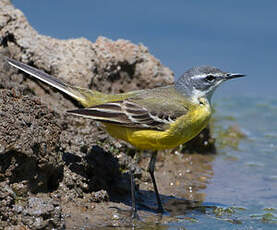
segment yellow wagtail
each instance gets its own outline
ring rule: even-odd
[[[243,77],[243,74],[226,73],[214,67],[206,66],[194,67],[185,72],[173,85],[151,89],[141,90],[118,94],[105,94],[97,91],[71,86],[35,68],[9,58],[7,58],[8,63],[47,84],[65,93],[80,102],[86,108],[68,111],[69,113],[102,122],[110,135],[130,143],[138,149],[153,151],[148,168],[153,184],[158,205],[158,211],[163,213],[163,208],[156,184],[154,174],[157,150],[160,150],[173,148],[190,140],[198,134],[202,129],[206,127],[211,116],[211,109],[210,100],[215,88],[225,81],[234,78]],[[132,216],[136,216],[136,209],[134,183],[132,170],[130,170],[131,180],[132,208]]]

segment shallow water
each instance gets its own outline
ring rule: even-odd
[[[229,98],[217,99],[216,104],[215,123],[213,132],[217,140],[218,153],[212,162],[213,174],[206,188],[200,192],[205,193],[205,199],[201,209],[192,210],[183,215],[176,216],[167,223],[160,226],[163,229],[262,229],[277,229],[277,169],[276,165],[277,161],[277,100],[268,98],[244,98]],[[228,127],[234,127],[245,135],[236,142],[229,144],[224,142],[224,136],[222,136],[222,130],[228,130]]]

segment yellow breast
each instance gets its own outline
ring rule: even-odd
[[[188,112],[184,115],[179,118],[171,124],[169,128],[164,131],[160,131],[147,129],[143,130],[144,129],[129,128],[107,123],[104,124],[108,133],[112,136],[123,140],[130,143],[134,146],[139,149],[148,150],[158,150],[169,149],[173,148],[190,140],[200,133],[201,130],[206,127],[210,118],[211,114],[211,109],[209,103],[205,98],[202,104],[192,105]]]

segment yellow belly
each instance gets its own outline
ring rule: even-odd
[[[160,150],[169,149],[173,148],[190,140],[200,133],[201,130],[206,127],[210,118],[211,114],[211,110],[209,104],[199,105],[192,109],[186,114],[179,118],[173,123],[164,131],[160,131],[147,129],[143,130],[144,129],[129,128],[107,123],[104,124],[108,133],[112,136],[123,140],[130,143],[134,146],[139,149],[146,150]]]

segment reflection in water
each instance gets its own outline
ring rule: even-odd
[[[187,212],[200,207],[202,203],[201,201],[195,201],[180,199],[171,199],[163,206],[165,206],[165,210],[172,216],[178,216],[186,214]]]

